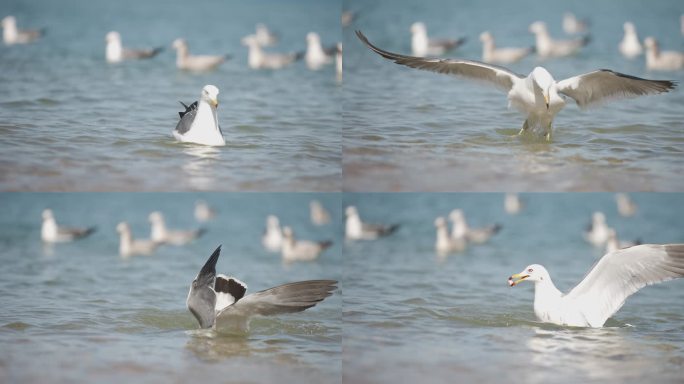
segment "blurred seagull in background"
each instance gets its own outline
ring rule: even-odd
[[[24,44],[32,42],[44,35],[46,29],[36,30],[20,30],[17,28],[16,19],[14,16],[7,16],[1,20],[1,24],[3,28],[3,40],[6,45],[20,44]]]
[[[503,64],[517,62],[534,51],[534,48],[529,47],[525,48],[496,48],[494,39],[490,32],[486,31],[480,35],[480,40],[483,44],[483,48],[482,61],[486,63],[499,63]]]
[[[193,241],[205,233],[206,229],[188,230],[168,230],[166,227],[164,217],[160,211],[151,212],[148,218],[151,225],[151,240],[158,243],[162,243],[174,245],[184,245]]]
[[[644,45],[646,49],[646,66],[648,70],[668,71],[681,70],[684,66],[684,53],[676,51],[661,51],[658,41],[652,37],[647,37],[644,41]]]
[[[172,47],[176,50],[177,54],[176,65],[178,69],[199,72],[213,70],[230,57],[230,55],[190,55],[187,42],[183,39],[179,38],[172,43]]]
[[[59,227],[55,219],[52,210],[46,208],[42,213],[42,217],[41,238],[43,242],[48,243],[68,242],[86,237],[94,232],[96,227],[78,228]]]
[[[290,227],[286,226],[283,229],[282,256],[283,260],[288,262],[295,261],[311,261],[317,259],[320,254],[326,249],[333,245],[332,241],[325,241],[317,242],[301,240],[297,240],[293,231]]]
[[[557,81],[552,76],[544,67],[537,67],[526,77],[515,73],[503,67],[470,60],[458,59],[424,58],[397,54],[383,50],[373,45],[360,31],[356,31],[357,37],[373,51],[379,55],[398,64],[418,69],[459,76],[487,83],[507,92],[509,104],[528,116],[519,133],[532,132],[551,140],[552,123],[555,116],[565,105],[564,95],[571,98],[582,108],[615,98],[625,98],[662,93],[675,88],[676,84],[671,81],[651,80],[643,79],[603,69]]]
[[[640,245],[642,241],[638,240],[628,242],[630,241],[620,241],[617,236],[615,229],[611,228],[608,231],[608,239],[607,237],[605,252],[608,253],[616,251],[620,249],[628,248],[636,245]]]
[[[203,329],[211,328],[217,331],[238,331],[245,332],[249,330],[250,319],[255,316],[268,316],[289,313],[300,312],[312,307],[331,295],[333,291],[337,289],[335,280],[317,280],[303,281],[281,285],[276,287],[246,295],[247,285],[238,279],[221,274],[216,275],[216,266],[220,253],[220,245],[209,258],[191,284],[186,302],[187,307]]]
[[[119,252],[122,257],[128,257],[136,255],[149,255],[153,253],[160,243],[147,239],[142,240],[133,238],[129,225],[125,222],[121,222],[117,225],[116,229],[120,236],[119,248]]]
[[[637,205],[634,203],[626,193],[619,193],[615,195],[617,207],[619,214],[624,217],[630,217],[634,215],[638,209]]]
[[[609,236],[610,230],[611,229],[606,223],[605,215],[601,212],[594,212],[592,216],[592,220],[584,234],[585,240],[587,241],[596,247],[603,247],[607,241]]]
[[[440,255],[445,255],[454,252],[460,252],[466,249],[466,242],[465,238],[454,238],[449,235],[447,220],[443,217],[436,217],[434,224],[436,228],[436,239],[435,246],[436,252]]]
[[[181,102],[186,111],[179,113],[180,119],[172,134],[177,141],[201,144],[211,146],[225,146],[225,140],[217,120],[218,96],[219,92],[218,88],[212,85],[205,85],[202,90],[200,100],[188,105]]]
[[[258,44],[263,47],[272,46],[276,44],[280,40],[277,34],[271,32],[266,25],[262,23],[258,23],[255,27],[255,39]]]
[[[195,202],[194,217],[199,222],[206,222],[212,220],[216,215],[216,211],[211,208],[206,201],[200,200]]]
[[[280,226],[278,217],[274,215],[269,215],[266,219],[266,227],[262,236],[262,244],[268,251],[273,252],[280,252],[282,247],[283,239],[283,234]]]
[[[413,55],[420,57],[429,56],[438,56],[455,49],[462,45],[465,41],[465,38],[453,39],[430,39],[427,33],[427,29],[424,23],[420,22],[416,22],[411,25],[410,30],[412,35],[411,44]]]
[[[570,12],[566,12],[563,16],[563,21],[562,25],[565,33],[570,35],[583,33],[587,32],[589,24],[588,20],[583,20],[577,19],[575,15]]]
[[[489,239],[500,231],[502,227],[500,224],[495,224],[481,228],[470,228],[468,225],[462,210],[456,209],[449,214],[449,218],[452,223],[452,227],[451,238],[455,240],[465,240],[477,244],[482,244],[488,241]]]
[[[314,32],[309,32],[306,36],[307,47],[305,55],[305,59],[308,69],[317,70],[327,64],[331,63],[337,49],[336,45],[330,48],[324,49],[321,43],[320,36]]]
[[[122,47],[121,37],[119,33],[115,31],[111,31],[106,34],[105,42],[106,40],[106,61],[110,63],[117,63],[124,60],[152,58],[162,51],[161,47],[150,49],[131,49]]]
[[[251,69],[280,69],[289,65],[302,58],[303,54],[294,52],[285,54],[281,53],[267,53],[262,50],[261,45],[258,41],[255,35],[250,35],[242,38],[242,44],[248,47],[248,64]]]
[[[529,31],[536,36],[536,51],[541,58],[551,58],[569,56],[578,52],[581,48],[589,43],[590,39],[588,36],[571,40],[556,40],[552,39],[547,30],[545,22],[537,21],[529,25]]]
[[[320,202],[316,200],[312,200],[310,203],[310,219],[313,224],[319,226],[327,224],[330,220],[330,216],[323,206]]]
[[[506,193],[504,200],[504,207],[506,212],[511,215],[514,215],[520,212],[524,206],[519,197],[516,193]]]
[[[623,24],[624,36],[622,40],[619,45],[619,49],[622,55],[630,59],[635,58],[643,53],[643,48],[638,37],[637,33],[636,28],[633,23],[628,21]]]
[[[348,240],[374,240],[381,237],[387,236],[395,232],[399,228],[398,224],[387,225],[363,223],[361,220],[356,207],[352,206],[348,206],[345,211],[346,218],[345,227],[345,235]]]

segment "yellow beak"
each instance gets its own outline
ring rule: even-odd
[[[515,274],[511,276],[510,276],[508,280],[509,286],[513,287],[522,281],[529,277],[529,275]]]
[[[217,99],[210,99],[210,104],[216,108],[218,108],[218,104],[219,104]]]
[[[549,99],[548,95],[544,94],[544,98],[547,110],[549,109]]]

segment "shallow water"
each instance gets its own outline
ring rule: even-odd
[[[552,143],[516,136],[526,117],[513,110],[507,110],[506,94],[479,84],[397,65],[372,53],[353,34],[359,28],[375,45],[399,53],[410,53],[410,25],[416,21],[426,21],[429,34],[438,37],[468,37],[467,43],[449,56],[481,60],[480,32],[490,30],[499,46],[531,46],[535,39],[526,30],[534,20],[546,20],[551,36],[562,37],[562,12],[570,10],[580,17],[592,16],[591,43],[576,57],[541,61],[531,56],[507,67],[526,76],[536,65],[543,65],[559,80],[603,67],[645,78],[684,80],[684,71],[658,73],[646,71],[643,57],[629,62],[618,53],[617,46],[622,37],[622,23],[627,20],[634,21],[641,37],[652,35],[659,39],[663,49],[682,49],[678,15],[684,13],[684,3],[675,0],[650,3],[631,1],[574,4],[558,1],[545,2],[543,7],[537,2],[527,0],[504,3],[494,1],[456,2],[445,0],[417,1],[410,0],[369,2],[350,0],[344,2],[346,8],[359,11],[359,19],[349,28],[344,29],[345,60],[343,152],[344,190],[353,191],[681,191],[684,185],[677,172],[681,168],[684,150],[684,93],[679,88],[669,94],[621,101],[582,111],[571,100],[555,119]]]
[[[343,376],[345,382],[364,383],[390,382],[395,383],[432,382],[436,383],[513,381],[526,383],[559,382],[680,382],[684,365],[684,309],[680,304],[684,298],[684,279],[645,288],[629,298],[623,308],[601,329],[570,328],[538,323],[533,312],[533,295],[531,283],[509,288],[507,278],[532,263],[545,264],[558,288],[565,292],[578,282],[602,253],[583,241],[582,232],[594,210],[601,210],[622,239],[656,243],[684,242],[683,225],[684,196],[680,194],[633,194],[632,198],[639,206],[638,214],[630,218],[618,217],[612,194],[522,194],[525,209],[514,217],[504,213],[502,194],[349,194],[344,195],[345,205],[355,204],[365,222],[401,223],[401,228],[391,237],[372,242],[345,243],[345,289],[343,299]],[[463,209],[469,224],[474,227],[495,223],[503,224],[501,232],[484,245],[470,247],[463,253],[441,258],[434,253],[434,218],[440,215],[446,216],[454,207]]]
[[[254,32],[255,23],[264,22],[282,38],[273,51],[302,51],[306,48],[305,35],[310,31],[318,31],[325,46],[340,42],[339,1],[303,1],[287,3],[272,0],[243,2],[200,0],[190,6],[185,1],[81,1],[11,0],[0,3],[0,15],[14,14],[21,28],[47,28],[47,36],[32,45],[0,46],[0,136],[0,189],[29,191],[243,191],[339,191],[341,187],[340,91],[332,64],[319,71],[311,71],[301,62],[279,71],[252,71],[247,66],[247,49],[240,44],[241,37]],[[179,101],[196,101],[204,84],[213,84],[220,88],[218,118],[228,146],[216,149],[176,143],[171,134],[178,121]],[[187,40],[192,54],[230,54],[234,57],[211,73],[192,74],[177,70],[171,42],[180,36]],[[104,60],[104,35],[111,30],[119,30],[125,47],[164,47],[164,51],[154,59],[109,65]]]
[[[0,317],[0,383],[81,382],[187,382],[194,381],[267,383],[272,382],[309,382],[338,383],[341,377],[341,289],[316,307],[301,313],[254,320],[248,335],[230,336],[195,330],[198,324],[184,305],[189,285],[217,244],[224,244],[216,270],[236,277],[247,283],[250,293],[291,281],[326,278],[341,280],[341,214],[338,194],[0,194],[0,264],[0,296],[3,300]],[[207,234],[186,247],[163,246],[152,257],[138,257],[125,260],[118,256],[118,237],[114,228],[121,219],[129,222],[135,237],[148,237],[147,213],[154,208],[163,211],[169,228],[207,228]],[[260,238],[266,214],[278,214],[282,223],[291,225],[300,239],[331,239],[336,243],[315,262],[284,265],[277,254],[271,254],[261,248]],[[40,212],[46,207],[52,208],[58,222],[64,225],[97,225],[97,231],[89,238],[44,249],[40,240]],[[313,198],[320,200],[332,216],[332,224],[316,228],[309,222],[308,203]],[[192,213],[194,200],[203,198],[220,213],[215,220],[201,225],[195,222]]]

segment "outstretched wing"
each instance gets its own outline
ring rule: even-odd
[[[600,326],[617,311],[621,308],[627,298],[645,286],[677,278],[684,277],[684,244],[657,245],[647,244],[623,249],[606,254],[597,262],[580,283],[563,297],[579,309],[590,324]]]
[[[244,297],[247,290],[247,285],[243,282],[233,277],[229,277],[220,273],[216,278],[214,286],[214,290],[216,293],[216,302],[215,309],[219,311],[235,303]]]
[[[557,82],[558,91],[572,98],[576,101],[577,105],[583,108],[591,105],[600,103],[607,100],[625,98],[632,98],[644,95],[649,95],[662,93],[670,91],[676,87],[676,83],[672,81],[662,80],[650,80],[636,77],[604,69],[599,70],[576,76]]]
[[[506,68],[481,62],[461,59],[452,59],[430,58],[417,57],[398,54],[383,50],[371,44],[362,32],[356,31],[357,37],[374,52],[385,58],[393,61],[398,64],[418,69],[459,76],[473,80],[483,81],[500,89],[507,91],[511,89],[515,81],[524,77],[514,73]]]

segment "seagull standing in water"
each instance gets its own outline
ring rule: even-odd
[[[289,313],[300,312],[312,307],[331,295],[336,288],[337,280],[317,280],[303,281],[286,284],[247,295],[247,285],[238,279],[221,274],[216,275],[216,266],[220,253],[220,245],[209,258],[191,284],[186,303],[188,309],[198,321],[200,328],[212,328],[219,331],[249,331],[249,320],[255,316],[268,316]]]
[[[181,142],[187,142],[212,146],[225,146],[225,140],[217,120],[218,96],[219,92],[218,88],[212,85],[207,85],[202,89],[200,100],[193,103],[189,106],[181,102],[185,108],[185,112],[179,112],[180,120],[173,132],[174,138]]]
[[[487,83],[507,93],[509,105],[528,115],[519,133],[532,132],[551,140],[553,118],[566,104],[564,96],[574,99],[580,108],[598,104],[609,99],[624,98],[663,93],[675,88],[676,84],[671,81],[643,79],[604,69],[599,70],[557,81],[544,67],[537,67],[527,76],[517,74],[503,67],[470,60],[458,59],[424,58],[397,54],[383,50],[371,44],[361,32],[356,31],[358,38],[372,50],[379,55],[398,64],[418,69],[458,76]]]

